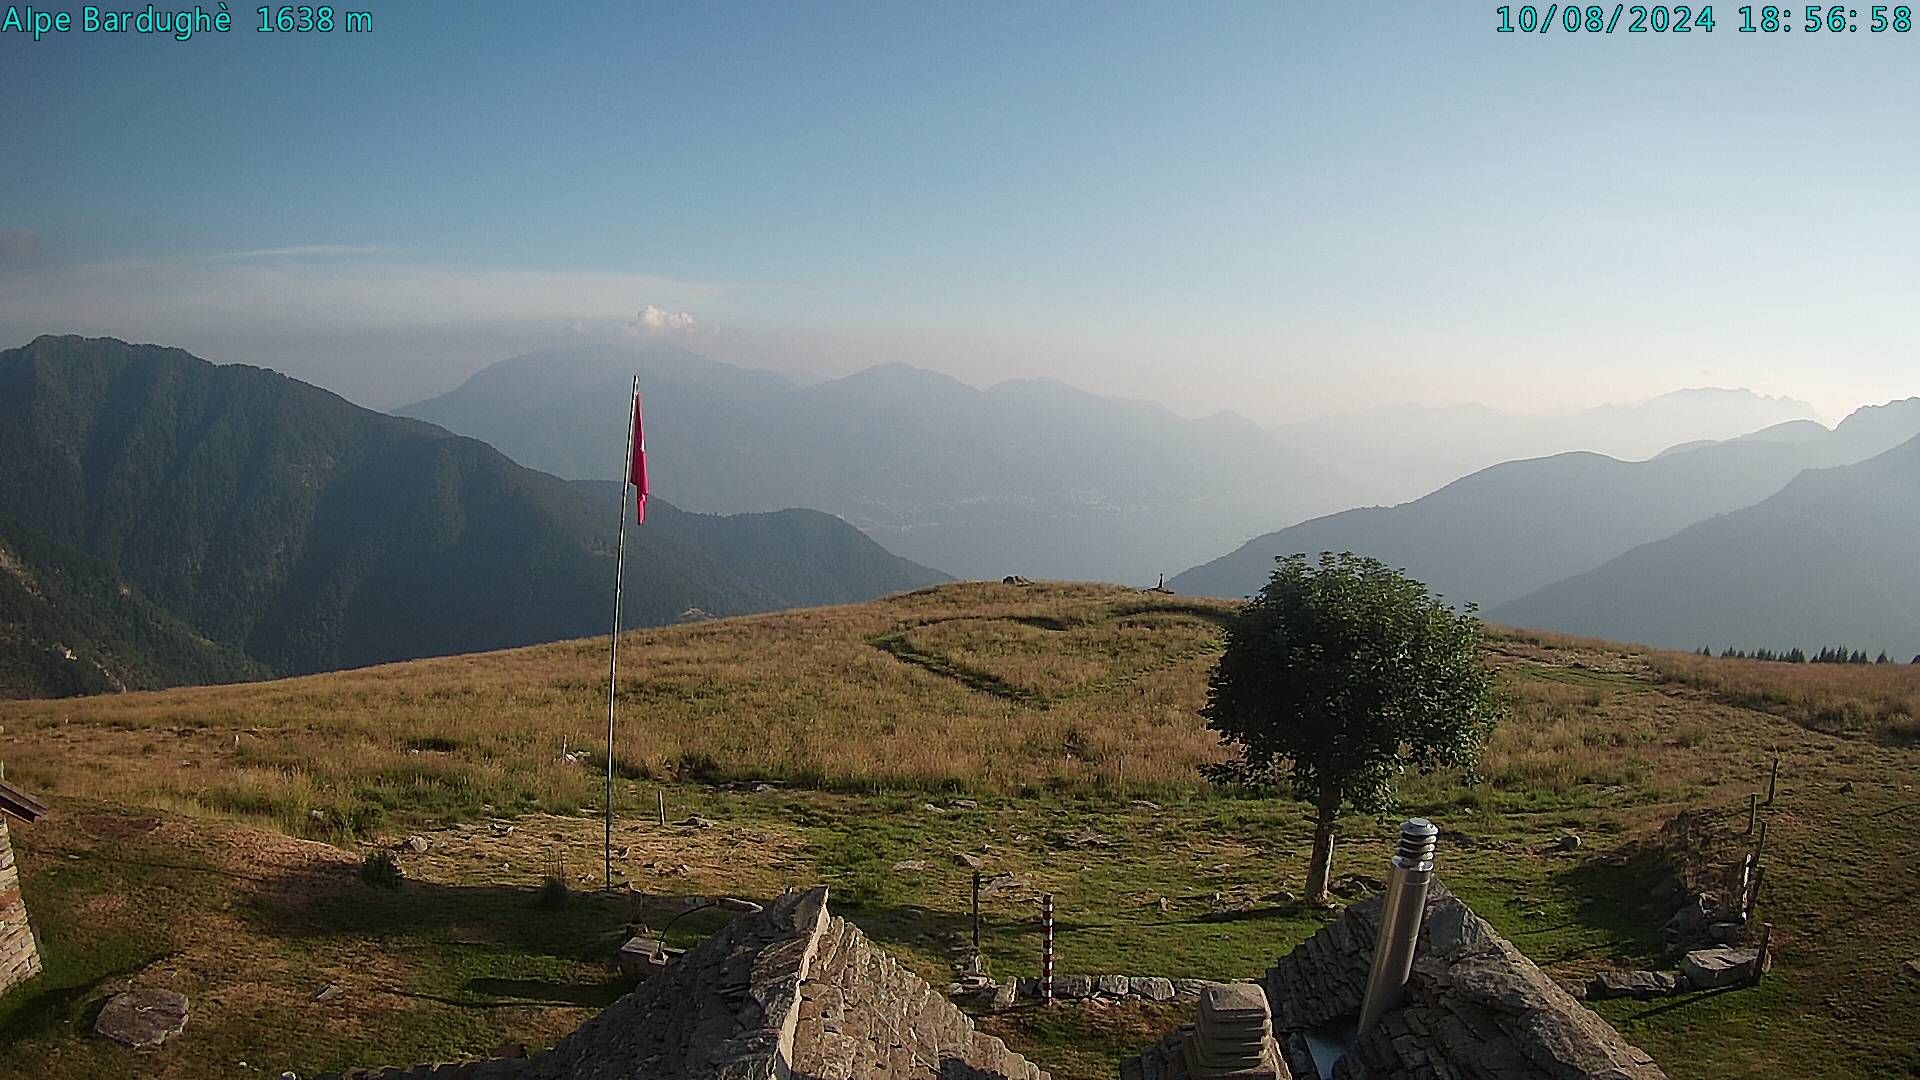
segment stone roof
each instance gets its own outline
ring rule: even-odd
[[[975,1031],[968,1018],[939,992],[871,943],[851,924],[829,915],[825,887],[778,897],[762,911],[740,916],[551,1048],[530,1057],[361,1072],[348,1078],[422,1077],[500,1080],[845,1080],[852,1077],[961,1078],[968,1080],[1048,1080],[1047,1075],[997,1039]]]
[[[1665,1075],[1646,1053],[1626,1042],[1606,1021],[1576,1000],[1436,881],[1427,903],[1406,1001],[1356,1041],[1334,1071],[1338,1080],[1663,1080]],[[1378,896],[1354,905],[1272,967],[1262,981],[1273,1009],[1275,1029],[1297,1077],[1317,1077],[1304,1035],[1354,1024],[1362,1005],[1383,899]]]
[[[48,807],[43,801],[5,781],[0,779],[0,810],[10,814],[30,824],[37,821],[48,812]]]

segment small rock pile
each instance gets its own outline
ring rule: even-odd
[[[1687,991],[1717,989],[1753,981],[1760,972],[1760,958],[1758,949],[1717,946],[1688,952],[1681,958],[1678,972],[1633,971],[1629,972],[1601,972],[1585,987],[1585,997],[1590,1000],[1627,997],[1645,1000]]]

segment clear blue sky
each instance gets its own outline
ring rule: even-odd
[[[555,4],[368,2],[372,34],[256,34],[254,7],[233,4],[236,30],[194,38],[0,35],[0,328],[10,340],[48,329],[111,333],[181,343],[219,359],[269,363],[380,406],[438,390],[482,363],[565,335],[679,334],[714,356],[828,374],[891,358],[926,364],[977,382],[1038,373],[1199,413],[1228,406],[1268,420],[1402,400],[1528,408],[1631,398],[1691,384],[1743,385],[1811,400],[1831,418],[1854,403],[1916,392],[1920,34],[1737,34],[1738,5],[1717,5],[1714,34],[1496,35],[1494,4]],[[693,315],[693,330],[647,327],[634,317],[645,304]]]

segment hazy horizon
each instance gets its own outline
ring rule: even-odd
[[[201,34],[186,42],[127,35],[4,36],[0,51],[16,89],[0,130],[20,163],[0,179],[0,335],[101,334],[181,346],[213,360],[268,365],[381,409],[439,394],[487,364],[545,346],[630,337],[681,341],[713,359],[820,379],[900,360],[978,385],[1048,376],[1095,393],[1158,402],[1190,418],[1229,408],[1265,425],[1404,403],[1478,404],[1517,414],[1647,399],[1684,386],[1730,386],[1807,401],[1828,424],[1860,404],[1908,396],[1918,331],[1902,315],[1920,214],[1904,194],[1919,150],[1887,137],[1869,104],[1912,98],[1920,70],[1889,62],[1896,35],[1503,35],[1483,9],[1285,9],[1245,3],[1171,15],[1154,7],[703,9],[574,5],[503,34],[507,5],[383,8],[372,34]]]

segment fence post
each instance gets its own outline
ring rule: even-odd
[[[667,821],[664,803],[664,793],[663,789],[656,789],[658,804],[658,821],[660,826],[664,827],[667,825]]]
[[[1774,803],[1775,799],[1777,779],[1779,770],[1779,757],[1776,753],[1772,760],[1765,806],[1771,807]]]
[[[1745,906],[1745,919],[1751,921],[1757,909],[1757,904],[1764,875],[1764,868],[1756,864]]]
[[[1763,930],[1752,980],[1753,984],[1759,984],[1770,962],[1771,939],[1773,928],[1771,922],[1763,925]]]
[[[1042,903],[1043,927],[1043,959],[1041,983],[1041,995],[1043,1002],[1051,1004],[1054,998],[1055,934],[1054,909],[1054,899],[1052,894],[1045,894]]]

